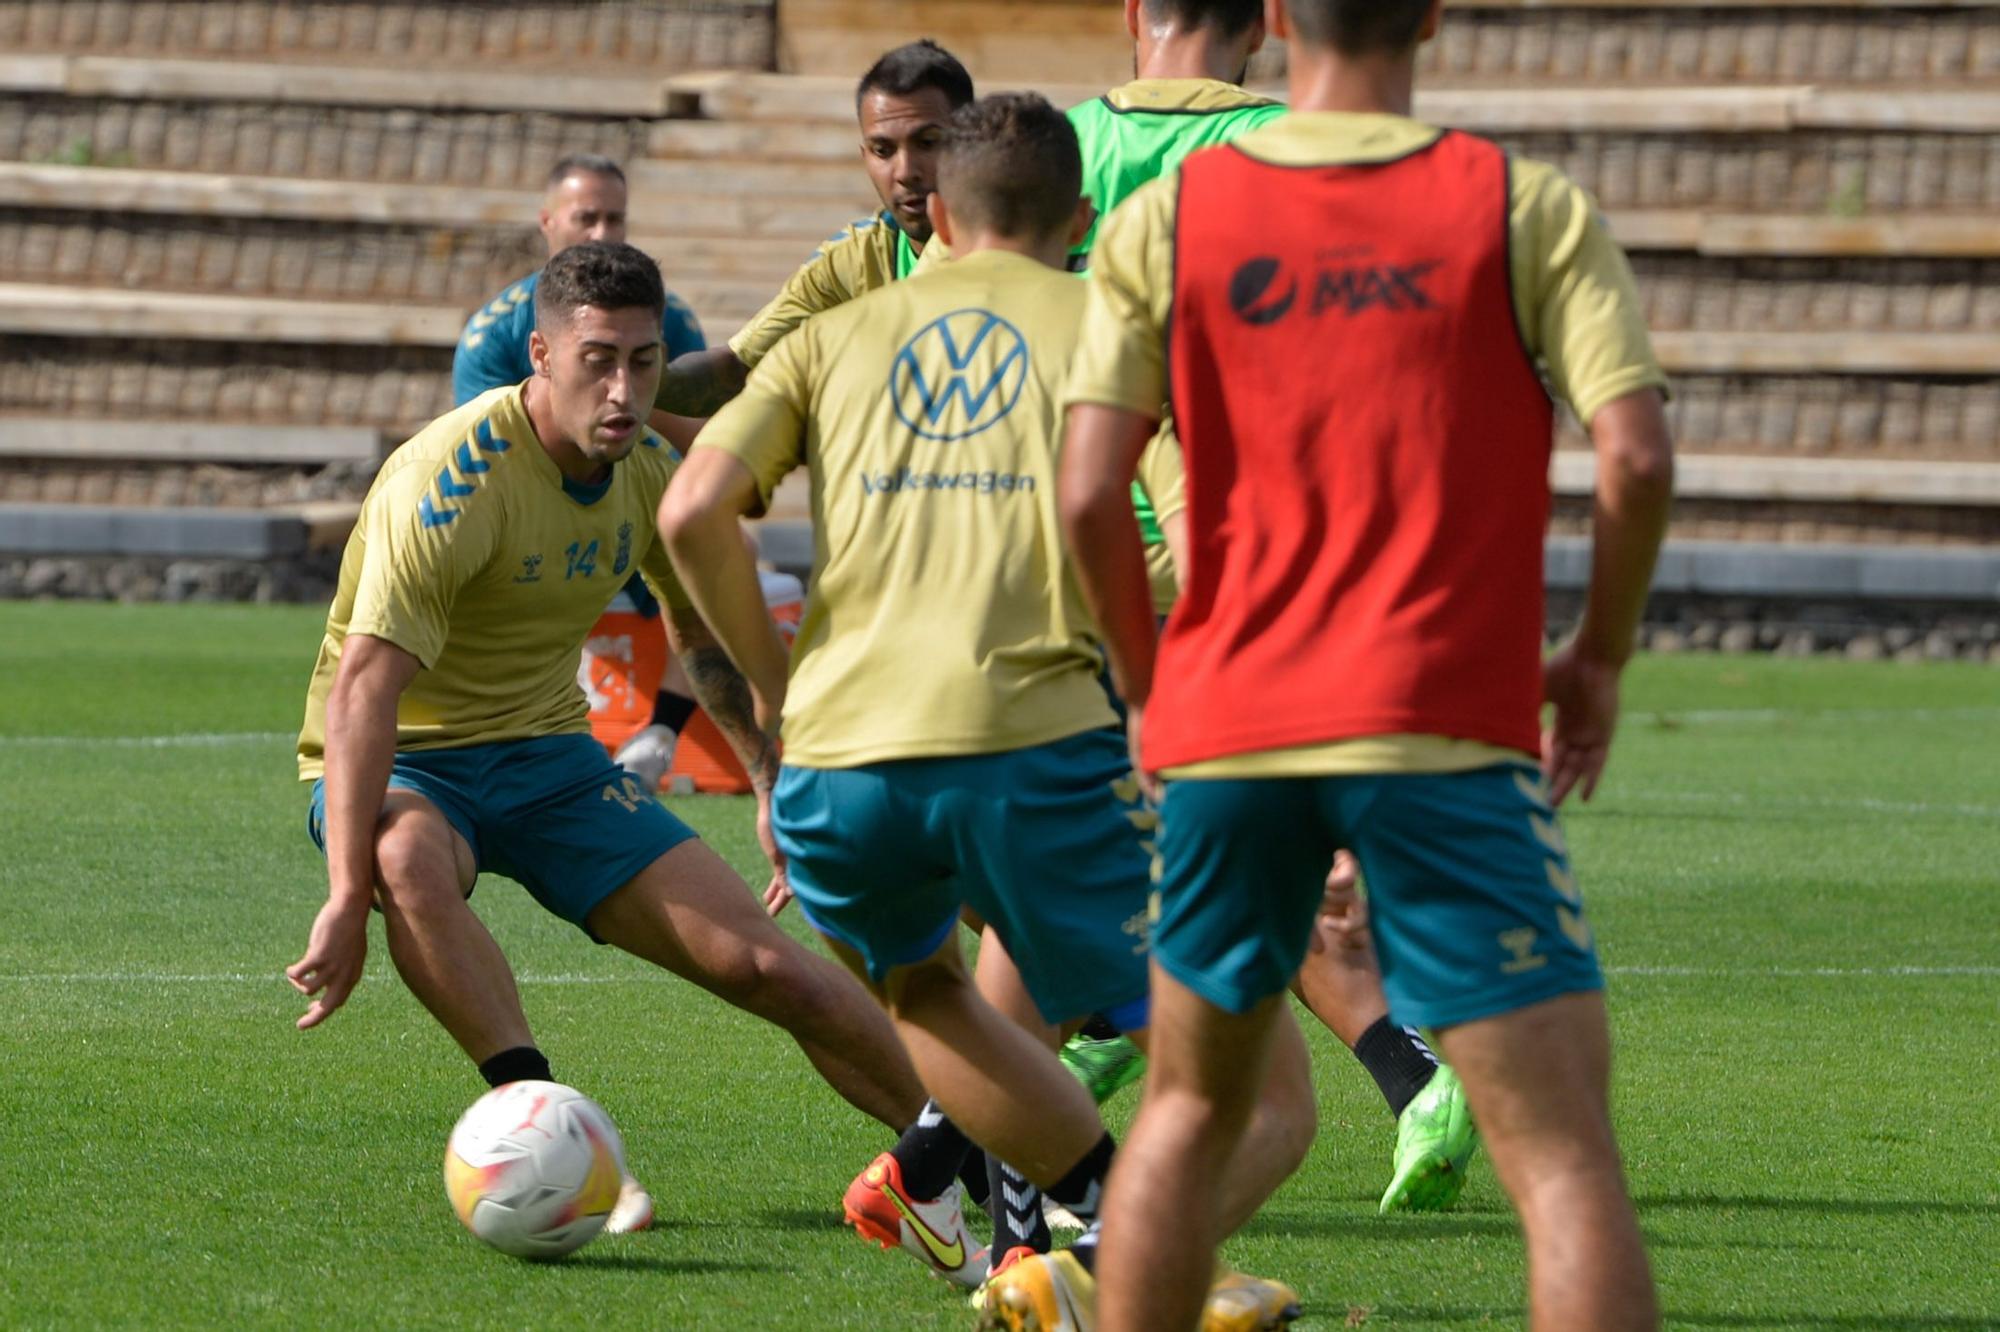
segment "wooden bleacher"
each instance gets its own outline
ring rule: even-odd
[[[851,126],[854,73],[884,47],[929,32],[965,56],[984,87],[1034,85],[1069,103],[1127,76],[1130,52],[1110,0],[785,0],[781,5],[674,0],[272,0],[0,0],[0,501],[253,505],[312,490],[314,503],[358,498],[366,440],[385,446],[447,406],[450,350],[465,313],[540,259],[532,224],[542,172],[563,152],[605,152],[627,163],[634,231],[717,340],[734,331],[827,233],[872,208]],[[1419,113],[1559,164],[1594,192],[1632,256],[1662,357],[1676,375],[1673,420],[1686,453],[1682,530],[1717,537],[1977,544],[2000,534],[2000,3],[1683,4],[1682,0],[1469,0],[1448,9],[1446,34],[1427,51]],[[1555,474],[1570,531],[1580,522],[1589,463],[1571,426]],[[1270,51],[1252,72],[1277,78],[1284,54]]]

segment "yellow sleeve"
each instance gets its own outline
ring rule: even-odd
[[[1159,430],[1142,455],[1139,463],[1138,478],[1154,510],[1156,520],[1168,519],[1186,509],[1186,491],[1181,448],[1171,417],[1163,421]]]
[[[742,462],[756,480],[760,497],[759,513],[766,509],[777,486],[805,458],[806,420],[813,396],[814,326],[780,342],[752,373],[743,391],[715,415],[697,438],[694,449],[718,449]]]
[[[1647,387],[1667,388],[1667,379],[1653,352],[1630,265],[1586,192],[1548,164],[1516,158],[1512,163],[1512,284],[1521,328],[1555,396],[1567,402],[1586,426],[1601,407],[1618,398]]]
[[[1172,298],[1172,250],[1178,173],[1171,173],[1146,185],[1112,212],[1101,227],[1091,258],[1087,302],[1076,357],[1065,392],[1064,406],[1091,402],[1125,409],[1156,418],[1161,417],[1168,394],[1166,333]]]
[[[789,334],[814,315],[834,308],[860,296],[859,253],[860,233],[850,229],[826,244],[784,284],[778,295],[729,341],[730,348],[745,366],[753,369]]]
[[[460,589],[487,564],[495,550],[499,509],[490,501],[459,510],[448,522],[425,521],[454,510],[430,491],[430,477],[413,466],[391,478],[365,502],[361,519],[366,551],[346,632],[385,639],[415,656],[426,669],[434,667],[446,645],[451,610]],[[431,507],[420,511],[420,503],[428,497]]]

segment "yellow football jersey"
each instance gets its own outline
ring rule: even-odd
[[[540,444],[523,404],[521,385],[490,391],[428,426],[390,455],[372,486],[344,551],[337,589],[311,682],[297,753],[302,780],[323,772],[326,702],[349,634],[379,637],[413,654],[423,666],[399,701],[397,745],[401,751],[448,748],[588,730],[588,707],[578,682],[579,653],[592,626],[636,569],[673,606],[689,605],[657,536],[655,513],[678,458],[651,430],[601,486],[568,482]]]
[[[756,369],[743,393],[714,417],[694,447],[724,450],[748,467],[767,502],[782,477],[802,463],[811,470],[815,569],[795,646],[783,729],[788,764],[839,769],[892,759],[997,752],[1049,742],[1115,721],[1098,677],[1103,661],[1087,611],[1064,558],[1055,495],[1060,384],[1076,349],[1085,290],[1073,277],[1018,255],[983,250],[806,322]]]
[[[812,316],[834,308],[910,275],[918,262],[917,250],[887,210],[876,216],[854,222],[830,239],[788,280],[777,296],[729,341],[729,347],[746,367],[754,368],[778,342]]]
[[[1585,192],[1548,164],[1513,158],[1510,175],[1510,275],[1517,321],[1551,391],[1587,422],[1600,407],[1633,391],[1667,386],[1654,356],[1630,268]],[[1065,393],[1065,403],[1099,403],[1151,414],[1161,413],[1166,395],[1178,170],[1142,188],[1108,218],[1098,234],[1079,358]],[[1465,770],[1520,757],[1509,750],[1440,736],[1397,735],[1229,757],[1170,771],[1173,777],[1257,777],[1392,771],[1431,772]],[[1235,139],[1235,148],[1261,160],[1294,166],[1389,161],[1420,150],[1441,131],[1400,116],[1295,112]],[[1156,474],[1164,459],[1155,456],[1141,478],[1168,491],[1178,476]]]

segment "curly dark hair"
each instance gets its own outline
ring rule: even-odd
[[[560,251],[543,267],[534,295],[537,325],[545,329],[555,325],[586,305],[604,309],[649,308],[658,319],[664,315],[666,295],[660,271],[654,260],[633,246],[620,242],[585,242]]]

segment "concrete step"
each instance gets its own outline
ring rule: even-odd
[[[223,0],[0,0],[0,51],[78,55],[292,61],[429,69],[449,66],[520,69],[584,66],[655,73],[679,69],[770,66],[775,6],[770,0],[624,0],[618,3],[535,0],[374,0],[368,3],[292,0],[252,3]]]

